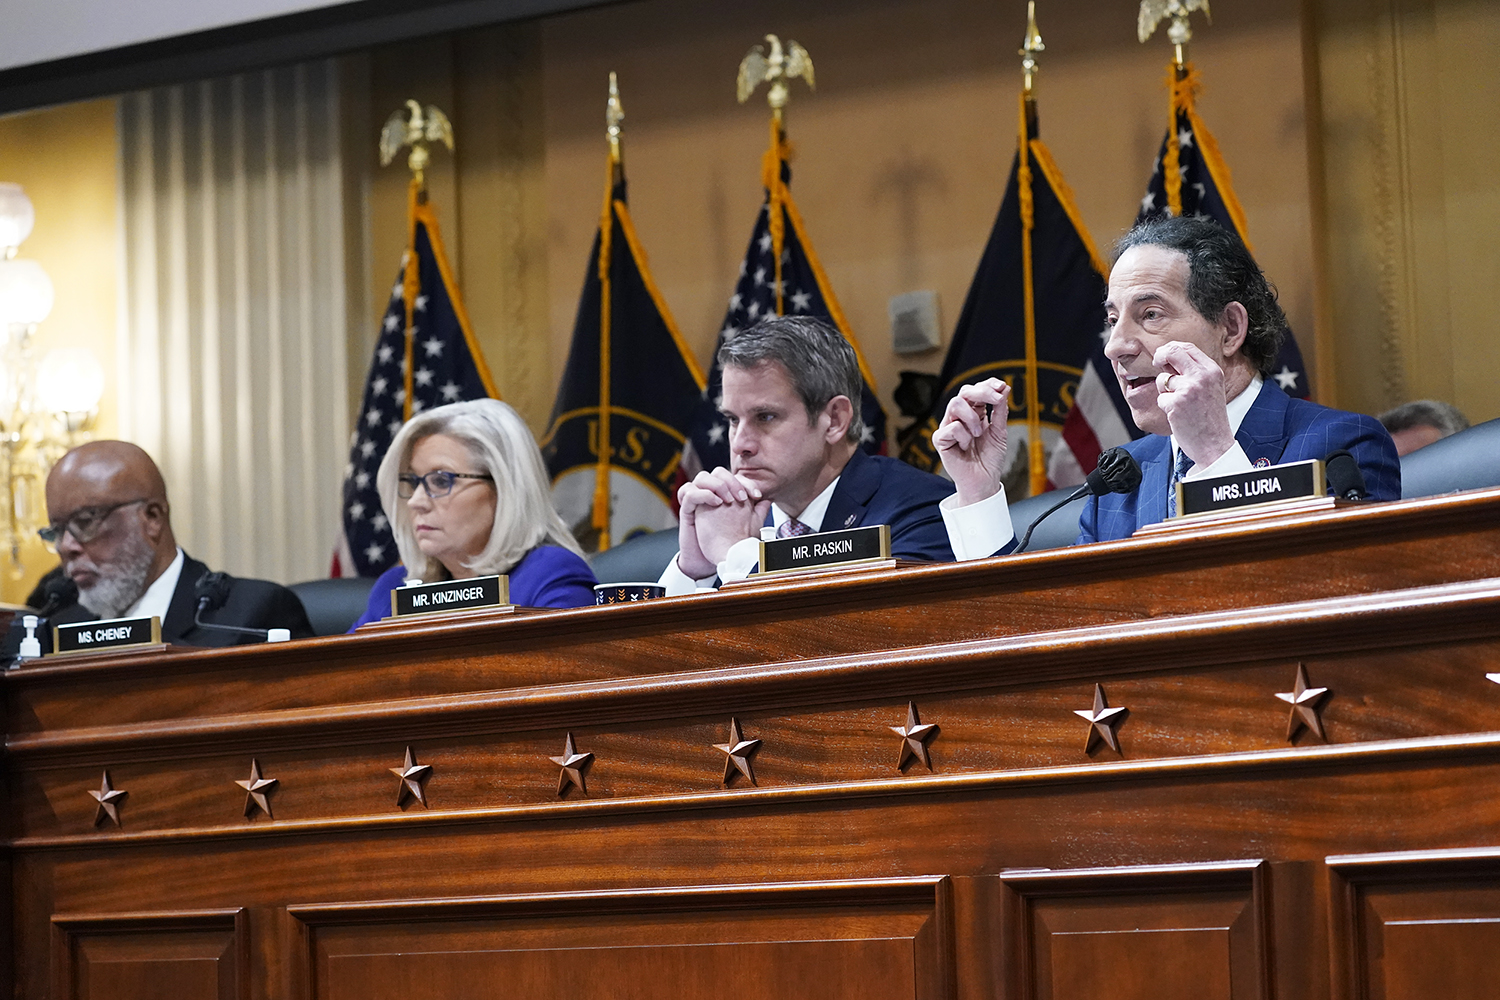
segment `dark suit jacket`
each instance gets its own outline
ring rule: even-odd
[[[1389,434],[1373,417],[1333,409],[1290,397],[1273,383],[1265,382],[1235,437],[1252,463],[1278,464],[1325,458],[1334,450],[1350,450],[1362,472],[1372,500],[1399,500],[1401,493],[1400,462]],[[1124,446],[1142,466],[1142,484],[1131,494],[1110,494],[1100,498],[1088,497],[1080,517],[1078,543],[1128,538],[1140,527],[1165,520],[1167,489],[1171,474],[1171,450],[1169,436],[1149,435]]]
[[[843,470],[823,518],[822,530],[831,531],[882,523],[890,526],[892,553],[897,558],[951,563],[954,559],[938,503],[955,491],[952,483],[895,459],[856,451]]]
[[[300,600],[287,588],[271,582],[257,579],[234,578],[224,606],[204,614],[204,622],[260,629],[288,628],[293,639],[310,637],[314,634]],[[209,568],[204,564],[185,555],[183,568],[162,623],[162,641],[175,645],[218,647],[262,641],[254,636],[197,627],[194,623],[196,608],[193,588]],[[75,602],[61,609],[50,618],[49,625],[63,624],[93,620],[98,617]],[[49,648],[51,640],[45,640],[43,649]]]

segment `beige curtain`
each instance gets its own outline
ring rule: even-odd
[[[347,448],[346,218],[339,140],[339,78],[332,60],[128,95],[119,101],[122,275],[119,341],[120,424],[122,436],[141,444],[157,459],[167,480],[177,538],[185,550],[219,570],[289,582],[326,575],[339,524],[340,489]]]

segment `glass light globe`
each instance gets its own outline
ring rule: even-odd
[[[40,323],[50,314],[54,301],[54,291],[52,283],[41,265],[34,260],[16,258],[0,261],[0,326],[6,323],[28,325]]]
[[[13,183],[0,183],[0,258],[6,250],[20,245],[31,233],[34,223],[34,209],[30,200],[24,193],[20,185]]]
[[[98,405],[104,391],[104,372],[92,353],[83,347],[54,348],[43,359],[37,371],[37,397],[45,411],[53,413],[83,413],[93,411]]]

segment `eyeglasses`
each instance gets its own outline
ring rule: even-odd
[[[493,477],[488,474],[468,474],[439,470],[420,476],[409,473],[398,476],[397,485],[397,496],[403,499],[408,499],[414,496],[419,483],[430,498],[437,499],[449,495],[458,479],[483,480],[493,482]]]
[[[62,521],[53,523],[38,530],[38,534],[47,544],[55,545],[60,542],[65,533],[71,533],[78,544],[88,544],[100,534],[107,519],[117,510],[131,505],[149,502],[149,498],[140,498],[105,506],[85,507],[75,511]]]

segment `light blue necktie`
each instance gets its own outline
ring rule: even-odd
[[[1168,518],[1176,516],[1177,508],[1177,494],[1176,485],[1183,479],[1194,464],[1191,458],[1182,450],[1178,449],[1177,456],[1167,494],[1167,514]]]

